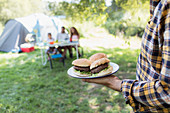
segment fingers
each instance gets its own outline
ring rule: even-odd
[[[115,79],[113,80],[118,79],[119,79],[119,78],[113,75],[105,77],[102,78],[98,78],[88,79],[82,79],[83,82],[94,83],[102,84],[103,83],[110,82],[108,81]]]
[[[100,84],[102,82],[101,79],[102,78],[98,78],[94,79],[82,79],[83,82],[94,83]]]

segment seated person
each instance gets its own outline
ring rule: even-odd
[[[68,34],[66,33],[65,32],[65,27],[62,27],[61,29],[61,33],[59,33],[57,34],[57,38],[58,42],[61,42],[69,40]],[[63,55],[64,58],[66,58],[66,54],[67,46],[64,46],[60,47],[60,46],[57,48],[59,52]],[[65,51],[62,51],[63,50]]]
[[[76,41],[80,42],[79,41],[80,36],[76,28],[75,27],[71,27],[70,32],[70,42],[78,42]],[[74,57],[73,56],[72,49],[73,47],[76,51],[76,47],[74,46],[68,46],[67,49],[68,49],[70,54],[70,58]],[[79,53],[79,49],[78,52],[79,56],[81,56],[80,51]],[[78,46],[79,46],[79,45],[78,44]]]
[[[50,57],[50,55],[48,54],[53,53],[51,54],[56,54],[57,53],[57,49],[54,47],[50,47],[46,50],[46,54],[48,55],[48,61]],[[55,41],[53,37],[52,39],[52,34],[50,33],[48,33],[48,37],[47,42],[50,43]]]

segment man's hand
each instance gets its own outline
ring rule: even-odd
[[[112,89],[120,92],[121,90],[121,84],[122,80],[121,80],[117,77],[113,75],[109,76],[100,78],[90,79],[82,79],[82,81],[92,83],[100,84],[108,87]]]

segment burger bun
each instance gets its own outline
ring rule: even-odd
[[[91,65],[91,61],[87,59],[83,58],[79,59],[77,59],[72,62],[72,65],[82,67],[87,67]]]
[[[90,69],[92,69],[98,66],[103,64],[111,62],[110,61],[110,60],[106,58],[103,58],[99,59],[95,61],[91,64]]]
[[[97,53],[93,55],[89,58],[91,62],[93,62],[99,59],[103,58],[107,58],[107,55],[103,53]]]

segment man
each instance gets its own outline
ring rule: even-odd
[[[92,79],[83,79],[83,81],[93,83],[101,84],[106,86],[114,90],[122,92],[124,97],[125,97],[126,103],[131,104],[129,105],[133,108],[134,112],[156,112],[163,113],[161,112],[169,113],[170,111],[170,0],[150,0],[150,20],[146,26],[142,41],[141,52],[138,59],[137,65],[136,78],[138,80],[121,80],[114,76],[114,75],[102,78]]]
[[[59,33],[57,34],[57,38],[58,42],[69,41],[69,37],[67,33],[65,33],[65,27],[61,27],[61,33]],[[60,47],[57,48],[59,52],[63,55],[64,58],[66,58],[66,53],[67,47],[66,46],[62,47],[58,46]],[[64,51],[61,50],[64,49]]]

